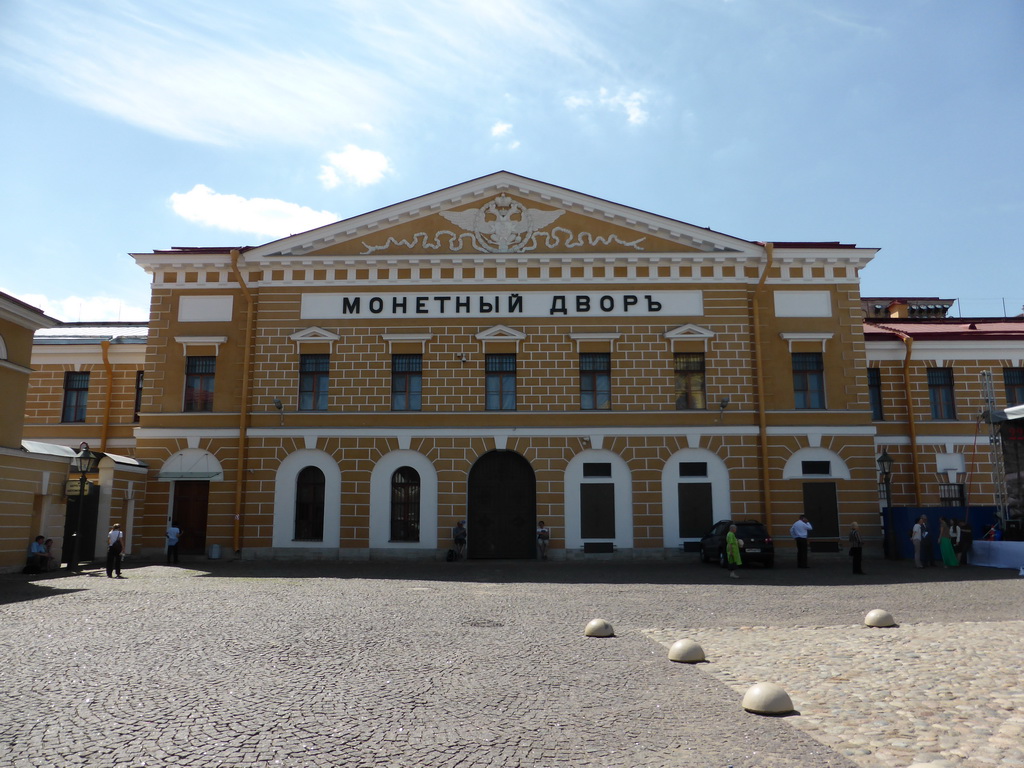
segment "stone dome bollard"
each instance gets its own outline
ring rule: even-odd
[[[668,656],[671,661],[686,663],[698,663],[706,660],[704,651],[698,643],[692,640],[686,639],[677,640],[670,648]]]
[[[585,628],[585,636],[590,637],[610,637],[614,636],[614,631],[612,625],[604,619],[597,618],[590,621]]]
[[[869,627],[881,628],[897,626],[892,614],[887,611],[880,609],[873,609],[865,617],[864,624]]]
[[[787,714],[794,711],[791,699],[784,689],[774,683],[758,683],[747,690],[742,700],[742,705],[745,710],[756,714],[775,715]]]

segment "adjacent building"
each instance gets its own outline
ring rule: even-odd
[[[26,451],[22,446],[24,409],[29,385],[34,332],[57,325],[58,321],[45,315],[42,311],[0,292],[0,394],[0,469],[0,572],[20,570],[25,566],[30,543],[39,535],[56,539],[59,549],[64,519],[64,484],[68,470],[68,459]]]

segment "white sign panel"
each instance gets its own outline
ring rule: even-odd
[[[828,291],[788,291],[778,290],[774,292],[775,313],[776,317],[793,317],[797,318],[832,317],[831,296]]]
[[[179,297],[178,322],[226,322],[232,320],[233,296],[228,295],[224,296],[183,296]]]
[[[404,319],[445,319],[465,317],[633,317],[670,316],[703,317],[702,290],[685,291],[564,293],[556,292],[490,293],[387,293],[369,294],[307,293],[302,296],[301,319],[308,320],[359,318]]]

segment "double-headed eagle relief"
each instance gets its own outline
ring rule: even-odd
[[[441,212],[442,216],[457,226],[473,234],[475,247],[483,252],[510,253],[526,250],[525,246],[535,239],[536,234],[562,216],[566,212],[560,209],[547,211],[538,209],[530,209],[506,195],[502,194],[479,209]]]
[[[480,253],[520,253],[532,251],[543,245],[550,249],[560,245],[566,248],[573,248],[614,243],[642,251],[643,237],[627,242],[614,235],[594,236],[587,232],[576,233],[564,227],[557,227],[544,231],[567,211],[561,209],[549,210],[529,208],[506,194],[501,194],[481,207],[457,211],[443,211],[439,213],[462,231],[439,230],[432,237],[426,232],[418,232],[409,239],[388,238],[382,245],[372,245],[364,241],[364,255],[395,247],[404,247],[410,249],[439,250],[445,247],[452,252],[461,251],[466,244]]]

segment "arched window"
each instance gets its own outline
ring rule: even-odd
[[[403,466],[393,473],[391,483],[391,541],[419,542],[420,538],[420,477],[418,472],[411,467]]]
[[[298,473],[296,484],[295,515],[295,525],[294,540],[299,541],[322,541],[324,529],[324,511],[325,477],[323,471],[316,467],[307,466]]]

